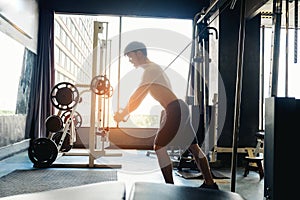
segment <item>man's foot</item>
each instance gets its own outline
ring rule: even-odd
[[[199,188],[212,189],[219,190],[219,188],[217,184],[215,183],[211,185],[209,185],[204,182],[203,183]]]

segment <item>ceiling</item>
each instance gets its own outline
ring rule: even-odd
[[[188,4],[186,0],[125,0],[75,0],[38,0],[40,7],[48,10],[52,10],[58,13],[92,14],[114,15],[123,16],[155,17],[171,18],[188,19],[193,19],[194,16],[205,7],[209,7],[209,0],[188,0]]]

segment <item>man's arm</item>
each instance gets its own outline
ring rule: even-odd
[[[115,120],[117,121],[121,121],[133,111],[136,110],[148,93],[151,86],[150,84],[146,84],[146,85],[139,86],[131,96],[126,106],[122,111],[121,113],[115,115]]]

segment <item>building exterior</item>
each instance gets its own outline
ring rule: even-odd
[[[92,53],[93,43],[93,21],[96,19],[93,17],[84,17],[73,15],[75,16],[69,15],[55,14],[54,26],[55,46],[54,50],[55,58],[55,82],[58,83],[64,81],[72,83],[85,83],[90,82],[91,78],[92,63],[90,58]]]

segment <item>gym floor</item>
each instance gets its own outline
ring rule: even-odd
[[[154,154],[147,155],[148,151],[142,150],[113,150],[113,152],[121,153],[122,156],[111,157],[107,156],[100,157],[99,159],[95,160],[95,164],[116,165],[121,165],[121,168],[115,168],[118,172],[118,181],[122,181],[126,183],[126,189],[130,189],[132,185],[135,181],[158,182],[164,183],[164,181],[158,166],[156,155]],[[246,178],[243,176],[244,172],[244,168],[237,168],[236,179],[236,185],[235,192],[240,193],[246,200],[263,200],[264,179],[260,180],[258,172],[250,171]],[[3,176],[17,169],[30,169],[34,167],[28,156],[27,151],[24,151],[0,161],[0,176]],[[229,178],[227,179],[215,179],[221,190],[231,191],[231,168],[217,168],[219,169],[212,168],[213,171],[216,171]],[[89,161],[88,156],[63,156],[57,158],[53,164],[75,164],[87,164]],[[190,179],[186,179],[177,175],[175,166],[174,171],[174,179],[175,185],[185,185],[195,187],[197,187],[203,183],[203,179],[198,178]],[[106,169],[98,169],[101,170],[108,170]]]

